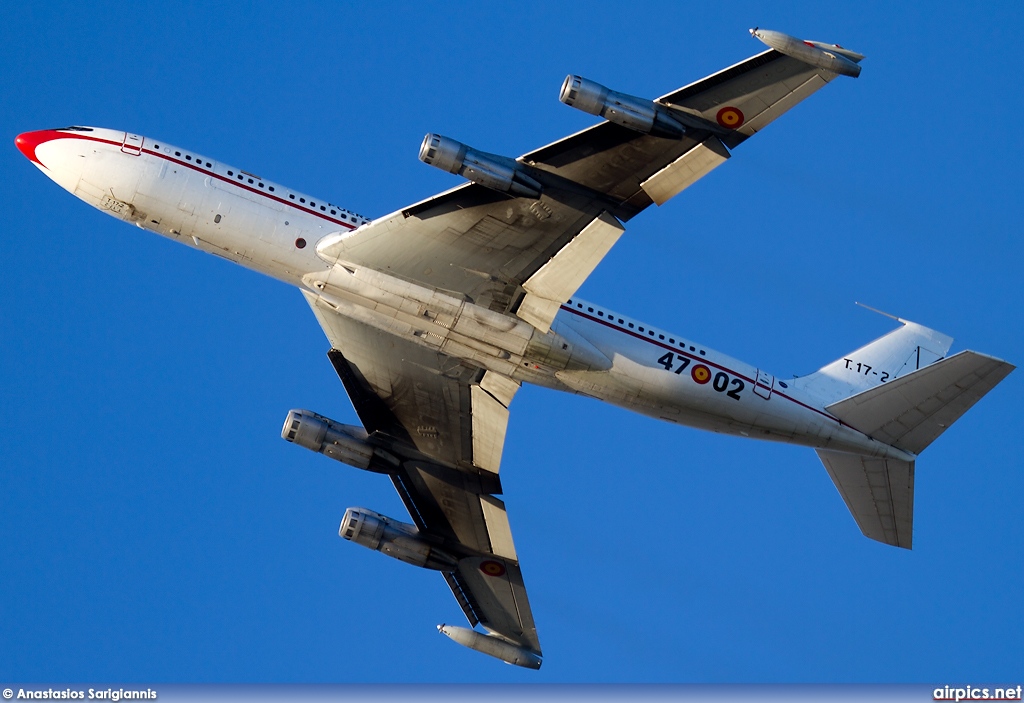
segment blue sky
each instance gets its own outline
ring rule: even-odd
[[[438,636],[435,624],[464,622],[442,579],[341,540],[336,529],[346,507],[360,505],[406,519],[390,482],[311,454],[279,439],[280,424],[290,407],[310,408],[347,423],[356,417],[325,355],[329,346],[300,295],[286,286],[118,222],[76,200],[36,171],[12,145],[19,132],[75,123],[114,127],[168,140],[376,218],[459,182],[416,160],[422,134],[434,130],[490,152],[517,155],[591,124],[594,119],[557,102],[561,80],[571,71],[634,95],[658,96],[762,50],[745,31],[755,25],[851,47],[867,55],[860,79],[838,79],[740,148],[730,162],[665,206],[644,212],[581,290],[581,295],[787,377],[809,372],[891,329],[891,321],[853,306],[855,299],[949,333],[956,346],[1023,361],[1020,211],[1021,5],[987,2],[980,13],[958,3],[729,3],[720,7],[674,3],[297,4],[7,4],[0,11],[0,132],[9,140],[0,162],[7,211],[0,246],[0,457],[0,681],[549,682],[981,682],[1024,676],[1024,483],[1016,442],[1021,432],[1022,372],[1014,373],[931,447],[918,462],[914,551],[890,549],[861,536],[813,451],[672,427],[582,398],[529,387],[514,399],[502,472],[508,507],[545,655],[541,672],[519,671]]]

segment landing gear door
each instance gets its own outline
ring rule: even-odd
[[[135,156],[140,156],[144,140],[144,137],[126,132],[121,149],[122,152]]]
[[[758,369],[756,375],[756,379],[753,390],[755,394],[767,400],[770,399],[775,380],[774,376],[762,370]]]

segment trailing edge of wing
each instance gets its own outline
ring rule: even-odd
[[[584,233],[591,224],[610,218],[624,223],[648,206],[665,203],[727,160],[732,149],[836,76],[771,49],[659,98],[657,102],[688,127],[680,139],[670,139],[646,134],[606,121],[527,153],[515,160],[543,188],[539,197],[517,197],[470,182],[397,211],[353,231],[326,236],[316,250],[328,262],[342,261],[382,271],[429,287],[463,295],[481,305],[500,312],[517,312],[540,329],[546,329],[554,310],[571,294],[530,291],[526,284],[537,275],[534,285],[559,278],[541,270],[567,268],[581,275],[573,278],[575,288],[592,271],[615,237],[607,233],[593,238]],[[562,251],[584,243],[590,254],[559,257]]]
[[[517,562],[501,558],[471,557],[461,561],[452,578],[469,598],[480,625],[490,632],[514,644],[528,648],[537,654],[541,653],[535,625],[528,604],[522,573]]]
[[[522,285],[527,294],[515,314],[543,332],[547,332],[562,302],[571,298],[616,242],[625,230],[617,220],[605,210],[589,224],[564,247],[560,250]]]

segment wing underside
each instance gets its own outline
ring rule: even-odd
[[[385,447],[402,460],[390,477],[419,530],[442,541],[448,551],[461,555],[455,570],[442,573],[471,625],[479,624],[505,640],[541,653],[504,504],[495,494],[501,493],[498,469],[508,415],[507,405],[519,384],[487,378],[490,373],[337,314],[311,296],[306,296],[333,346],[329,355],[365,427],[378,446]]]
[[[540,197],[514,197],[471,182],[386,216],[351,232],[325,238],[317,249],[326,260],[384,269],[390,274],[435,289],[453,292],[494,310],[516,313],[528,292],[527,282],[601,216],[616,228],[653,203],[662,204],[727,160],[729,151],[836,76],[771,50],[661,97],[658,101],[688,126],[682,139],[670,139],[640,133],[606,121],[519,157],[517,163],[544,187]],[[610,248],[607,244],[583,275],[588,274]],[[582,257],[593,256],[593,247],[580,247]],[[565,296],[572,296],[582,279]]]

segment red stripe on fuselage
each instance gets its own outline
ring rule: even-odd
[[[158,157],[170,162],[190,169],[233,185],[241,189],[261,196],[290,207],[305,214],[312,215],[349,229],[354,229],[358,226],[352,223],[333,218],[325,213],[304,207],[299,204],[236,181],[231,178],[154,150],[144,148],[140,151],[144,154]],[[32,146],[32,157],[27,154],[17,139],[18,147],[32,160],[39,163],[34,157],[34,150],[39,144],[59,138],[69,138],[93,141],[121,148],[122,143],[83,134],[72,134],[56,131],[40,131],[26,134],[33,135],[41,134],[52,135],[34,142]]]
[[[842,426],[848,426],[837,418],[819,409],[815,408],[785,394],[777,389],[772,389],[731,369],[716,363],[702,356],[698,356],[681,349],[632,331],[620,327],[603,319],[595,317],[566,305],[562,305],[561,309],[611,329],[699,362],[731,374],[749,383],[769,390],[774,394],[837,423]]]

